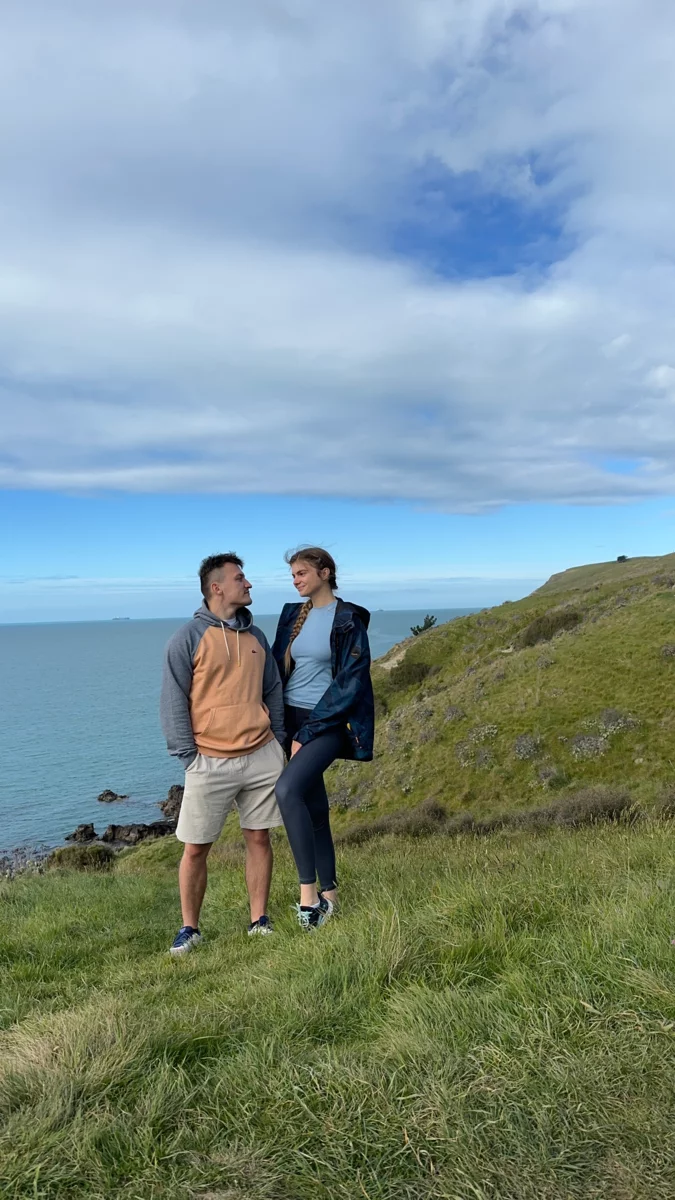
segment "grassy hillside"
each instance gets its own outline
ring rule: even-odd
[[[580,567],[557,575],[528,598],[456,620],[396,647],[373,669],[379,715],[374,763],[366,766],[346,764],[332,770],[331,788],[344,825],[360,818],[360,813],[377,814],[435,798],[453,812],[468,811],[483,815],[502,808],[538,807],[552,791],[564,793],[598,783],[626,786],[645,804],[651,803],[665,783],[675,779],[675,554],[670,556]]]
[[[274,940],[248,940],[241,868],[227,847],[218,847],[203,919],[209,942],[186,960],[171,961],[165,951],[176,917],[175,841],[133,851],[109,874],[55,873],[2,885],[0,1081],[0,1194],[4,1200],[358,1200],[669,1200],[675,1193],[675,995],[670,937],[675,922],[672,831],[666,823],[647,822],[541,835],[500,833],[488,838],[383,839],[339,853],[346,904],[345,914],[314,935],[301,934],[288,913],[294,879],[287,853],[281,854],[271,907],[279,928]]]
[[[673,868],[675,607],[675,558],[585,567],[562,573],[525,600],[459,620],[398,646],[375,667],[378,756],[372,765],[341,764],[331,773],[344,913],[313,936],[301,933],[291,915],[296,879],[283,834],[274,834],[277,859],[271,909],[278,931],[273,939],[247,939],[241,850],[233,846],[234,827],[214,849],[202,925],[208,942],[192,956],[173,962],[165,952],[178,923],[175,838],[149,843],[85,874],[61,869],[0,884],[0,1198],[10,1200],[451,1200],[670,1200],[675,1193],[675,949],[675,872]]]

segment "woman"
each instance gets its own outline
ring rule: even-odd
[[[336,758],[368,761],[373,758],[374,708],[367,629],[370,615],[365,609],[337,598],[336,563],[326,550],[309,546],[286,556],[301,603],[285,605],[279,621],[273,652],[283,680],[288,763],[277,784],[276,795],[299,875],[301,901],[297,906],[299,924],[310,931],[332,916],[337,893],[335,854],[329,820],[329,808],[323,773]]]

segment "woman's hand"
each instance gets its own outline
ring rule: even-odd
[[[293,740],[291,748],[291,759],[301,748],[301,743]]]

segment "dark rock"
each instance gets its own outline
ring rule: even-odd
[[[661,652],[662,658],[666,659],[675,658],[675,644],[667,644],[662,647]]]
[[[100,838],[103,843],[122,843],[126,845],[134,845],[148,838],[165,836],[174,832],[176,827],[176,822],[172,820],[158,821],[147,824],[143,823],[133,823],[125,825],[110,824]]]
[[[466,714],[460,707],[454,706],[450,706],[446,711],[444,721],[449,722],[465,719]]]
[[[81,824],[70,834],[66,836],[65,840],[80,843],[86,843],[94,840],[97,836],[93,824]]]
[[[536,734],[525,733],[517,737],[514,746],[514,753],[517,758],[523,760],[529,760],[537,756],[539,752],[541,743],[541,738]]]
[[[166,800],[160,802],[159,807],[167,819],[177,821],[180,812],[184,791],[184,786],[178,784],[170,786]]]
[[[97,797],[98,802],[107,803],[116,802],[128,799],[128,795],[119,794],[109,789],[106,789],[101,793]]]

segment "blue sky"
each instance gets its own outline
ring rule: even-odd
[[[182,613],[192,608],[194,568],[202,554],[227,544],[241,550],[267,610],[286,597],[279,557],[295,541],[318,540],[335,551],[351,594],[378,607],[487,604],[524,593],[556,569],[579,562],[671,550],[675,484],[675,224],[671,218],[675,182],[675,12],[662,0],[355,0],[331,6],[296,0],[243,5],[237,0],[125,0],[94,8],[84,0],[26,0],[0,17],[0,110],[14,115],[0,126],[0,514],[2,518],[0,621]]]
[[[3,526],[12,529],[1,558],[13,571],[0,577],[0,611],[5,621],[94,619],[116,616],[150,617],[179,616],[191,612],[199,600],[196,572],[202,555],[233,549],[244,557],[258,613],[273,612],[294,596],[283,559],[284,550],[300,543],[315,542],[329,547],[338,562],[342,594],[375,608],[438,608],[483,606],[523,596],[556,571],[583,562],[665,552],[673,543],[675,508],[662,500],[618,507],[519,506],[481,515],[446,514],[405,506],[301,497],[165,495],[144,496],[114,495],[79,497],[24,492],[0,496]]]

